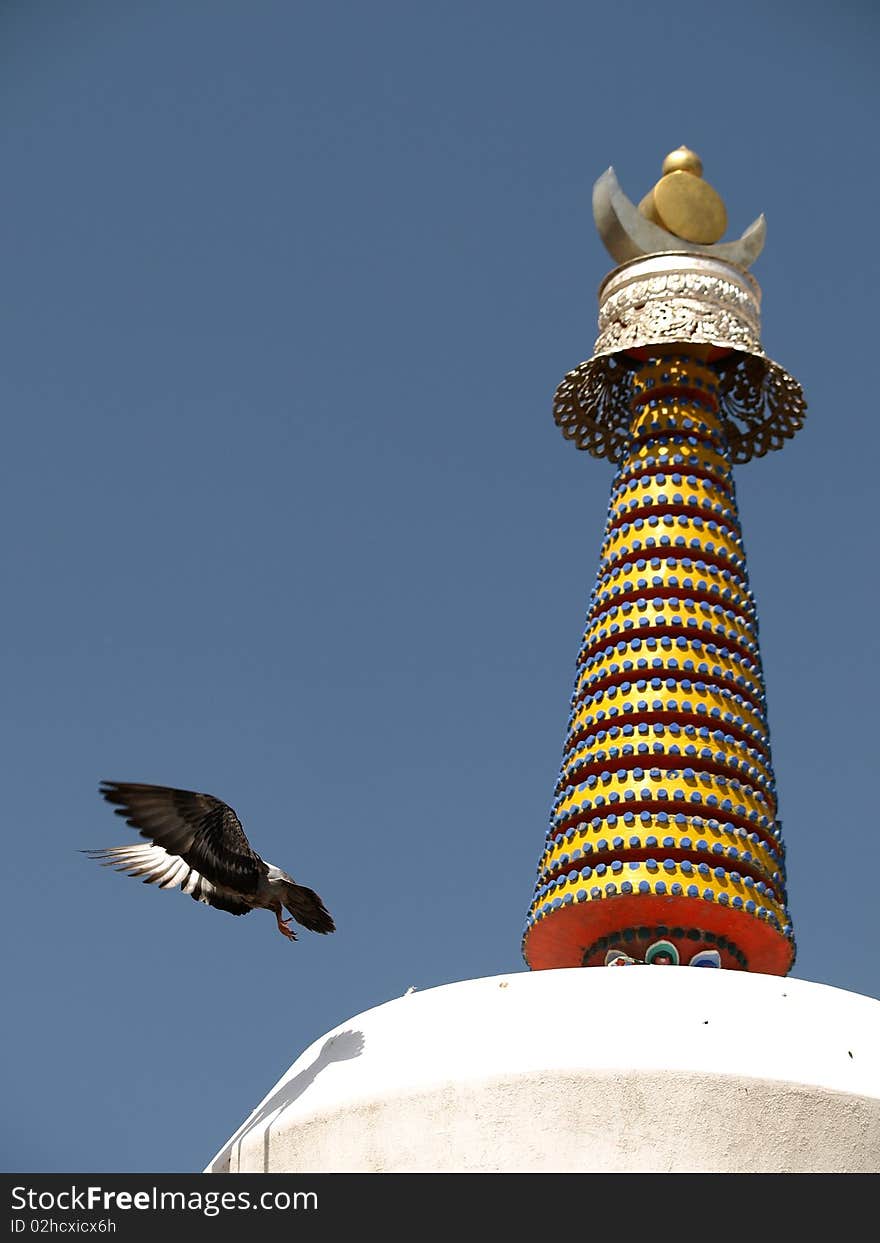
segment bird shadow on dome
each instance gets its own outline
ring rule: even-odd
[[[271,1114],[276,1113],[278,1117],[307,1090],[321,1071],[334,1062],[350,1060],[362,1054],[365,1042],[363,1033],[358,1030],[345,1030],[326,1039],[314,1061],[291,1079],[284,1082],[273,1095],[268,1098],[246,1122],[230,1143],[229,1148],[231,1152],[234,1144],[240,1146],[246,1136]],[[269,1125],[263,1137],[264,1153],[264,1169],[268,1169]]]

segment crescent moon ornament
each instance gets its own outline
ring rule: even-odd
[[[733,463],[744,462],[779,448],[802,427],[807,406],[799,383],[765,354],[760,338],[760,286],[748,270],[764,249],[766,222],[761,214],[737,241],[720,243],[728,221],[723,199],[702,177],[702,162],[696,153],[682,145],[664,158],[661,177],[636,208],[621,189],[612,166],[594,182],[593,210],[597,231],[618,266],[604,278],[599,289],[599,331],[591,356],[567,373],[555,392],[553,414],[564,436],[594,456],[619,461],[629,437],[634,396],[634,364],[659,358],[675,361],[699,358],[709,363],[718,378],[715,400]]]
[[[597,229],[608,252],[619,263],[657,253],[691,253],[716,258],[746,271],[760,255],[766,241],[766,222],[762,213],[736,242],[703,244],[686,240],[644,216],[621,189],[613,167],[609,167],[597,180],[593,189],[593,214]],[[689,172],[682,176],[696,176]],[[702,182],[706,190],[712,189]]]

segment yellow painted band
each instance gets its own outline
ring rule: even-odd
[[[707,563],[704,568],[683,569],[679,564],[675,570],[669,570],[662,576],[667,587],[669,574],[674,574],[680,582],[675,589],[683,595],[695,590],[710,596],[726,607],[738,608],[745,613],[755,615],[754,601],[745,583],[745,578],[735,577],[736,571],[730,570],[727,578],[723,577],[721,570]],[[621,595],[637,595],[646,599],[650,598],[651,587],[638,588],[637,584],[639,579],[647,576],[649,572],[652,577],[658,572],[653,570],[637,571],[632,563],[627,570],[621,564],[613,568],[598,581],[593,598],[593,607],[597,606],[602,596],[608,593],[611,598],[601,603],[607,608]],[[689,587],[681,586],[685,579],[690,579],[693,585]],[[727,599],[723,599],[723,593],[729,590],[731,594]]]
[[[565,819],[577,809],[588,819],[599,808],[607,809],[610,795],[616,793],[621,797],[614,804],[621,802],[628,791],[636,792],[636,802],[690,802],[696,814],[725,819],[732,817],[746,818],[753,812],[772,821],[776,814],[776,800],[771,792],[764,793],[736,778],[724,779],[713,772],[695,772],[694,776],[684,777],[684,770],[690,766],[684,758],[680,769],[657,769],[659,776],[651,776],[650,760],[646,758],[641,777],[636,777],[631,769],[619,778],[610,762],[606,778],[598,778],[592,787],[583,782],[570,793],[564,793],[554,802],[553,813]],[[672,797],[677,789],[684,792],[684,800]],[[714,805],[706,801],[711,794],[719,801]],[[662,800],[657,793],[665,789],[669,796]],[[703,796],[699,802],[690,798],[696,792]],[[733,807],[725,810],[722,805],[728,799]],[[645,798],[639,794],[644,788],[650,792]],[[625,804],[612,810],[622,812],[626,810]],[[736,811],[741,804],[746,811]]]
[[[716,903],[719,895],[724,894],[730,899],[735,895],[740,897],[744,903],[754,901],[757,907],[766,907],[782,926],[789,924],[789,916],[784,906],[768,892],[761,894],[741,880],[735,881],[727,870],[721,879],[715,876],[713,868],[706,877],[694,869],[690,874],[682,872],[677,864],[669,872],[659,862],[656,868],[650,870],[644,862],[631,867],[625,863],[621,872],[613,874],[609,865],[603,874],[597,876],[595,870],[590,878],[585,880],[579,876],[576,880],[557,884],[552,893],[534,899],[529,909],[529,914],[534,914],[546,904],[557,898],[565,899],[566,894],[577,895],[578,891],[587,891],[582,902],[613,901],[615,895],[607,895],[604,885],[611,883],[616,884],[619,894],[621,884],[627,880],[637,892],[640,881],[646,881],[651,887],[651,892],[656,894],[658,881],[665,885],[665,895],[681,902],[703,902],[703,890],[710,890]],[[682,895],[669,895],[673,883],[682,884]],[[690,885],[697,885],[699,895],[689,896],[686,891]],[[598,896],[591,895],[590,890],[596,886],[603,892]],[[678,915],[675,920],[685,921],[686,916]]]
[[[637,722],[640,717],[657,712],[674,713],[684,721],[695,717],[711,728],[714,722],[719,729],[730,723],[724,721],[724,714],[730,713],[759,734],[763,742],[767,742],[768,730],[766,720],[745,701],[736,697],[738,693],[735,689],[715,688],[704,682],[706,689],[700,692],[693,688],[689,691],[668,692],[664,689],[653,691],[650,687],[644,691],[633,689],[626,693],[617,687],[613,696],[608,692],[597,692],[601,697],[592,696],[578,704],[572,716],[570,732],[576,732],[586,727],[586,718],[590,716],[597,722],[597,712],[605,712],[601,720],[604,727]],[[690,713],[682,709],[682,702],[689,702],[692,706]],[[711,710],[717,708],[722,716],[714,718],[710,716]],[[649,707],[642,709],[637,706],[643,700]],[[705,713],[696,712],[700,705],[707,709]],[[656,699],[661,703],[660,709],[652,706]]]
[[[544,851],[538,865],[539,883],[543,884],[548,875],[562,867],[575,870],[591,865],[597,841],[607,841],[612,855],[631,849],[643,849],[649,836],[657,838],[656,857],[662,863],[665,851],[685,849],[715,866],[716,859],[732,870],[737,870],[737,863],[742,862],[743,868],[759,870],[767,882],[771,882],[774,872],[785,878],[781,844],[776,855],[756,833],[740,835],[736,828],[724,830],[722,818],[711,828],[704,816],[702,824],[695,825],[690,817],[685,825],[676,824],[673,819],[661,823],[655,816],[645,823],[636,815],[634,824],[626,824],[619,813],[616,824],[610,825],[604,821],[596,828],[587,823],[579,826],[570,840],[566,835],[556,839]],[[592,848],[589,854],[580,853],[576,859],[571,858],[574,851],[581,851],[588,843]],[[702,840],[708,843],[708,851],[698,851],[695,843]],[[625,846],[615,848],[610,845],[616,837],[623,838]],[[712,847],[719,844],[724,847],[724,854],[712,854]],[[732,848],[738,851],[740,859],[731,859],[727,853]],[[674,846],[663,846],[664,838],[673,838]],[[631,846],[630,838],[639,838],[639,846]],[[682,840],[691,841],[691,847],[681,847]],[[744,853],[751,855],[750,859],[741,859]],[[566,863],[561,862],[563,856],[568,856]]]
[[[702,560],[704,556],[721,558],[727,561],[744,561],[744,550],[742,540],[718,523],[716,531],[709,531],[705,524],[701,529],[694,528],[690,522],[686,524],[676,515],[671,515],[671,524],[664,524],[661,519],[656,528],[641,532],[642,548],[633,549],[634,532],[617,528],[604,541],[600,548],[599,556],[600,564],[604,561],[619,561],[624,556],[633,562],[661,558],[661,567],[652,573],[661,573],[665,568],[665,560],[677,551],[682,551],[683,557],[674,556],[677,563],[685,556],[694,561]],[[644,540],[652,535],[658,542],[661,536],[668,536],[670,545],[656,545],[645,547]],[[685,549],[674,549],[675,541],[680,535],[685,541]],[[699,547],[690,547],[691,538],[699,540]],[[709,543],[713,543],[713,549],[706,548]],[[681,573],[677,568],[668,572]]]
[[[708,622],[713,628],[709,633],[717,634],[715,627],[722,626],[726,633],[720,638],[729,638],[727,631],[732,631],[741,646],[747,651],[758,652],[758,628],[756,619],[745,618],[732,609],[726,609],[720,614],[716,613],[713,606],[705,601],[685,598],[684,593],[680,597],[648,599],[629,605],[612,605],[597,615],[584,633],[582,645],[585,649],[599,645],[601,631],[606,631],[604,639],[638,637],[641,630],[658,627],[679,628],[693,619],[698,622],[697,633],[704,632],[704,623]],[[673,622],[673,617],[681,617],[683,621]],[[632,626],[624,628],[626,621],[633,622]],[[647,627],[641,624],[645,618],[648,623]]]
[[[670,444],[641,444],[633,446],[620,468],[613,486],[617,487],[620,482],[659,466],[670,473],[686,475],[689,471],[704,470],[720,479],[731,483],[733,475],[731,465],[721,451],[701,442],[695,446]],[[685,458],[684,462],[676,462],[672,459],[678,456]],[[651,466],[647,466],[647,458],[655,459]]]
[[[662,741],[663,752],[634,753],[616,757],[607,755],[609,745],[619,749],[627,745],[637,746],[648,741],[648,736],[635,735],[608,741],[589,743],[585,740],[564,754],[559,781],[563,784],[570,784],[577,771],[585,766],[601,764],[603,768],[611,767],[621,759],[639,758],[643,767],[659,755],[669,755],[671,743],[680,747],[693,746],[699,751],[709,748],[713,753],[722,752],[731,759],[744,762],[756,771],[743,774],[739,766],[713,761],[717,770],[730,777],[735,776],[755,783],[757,788],[775,788],[775,779],[769,764],[760,752],[738,740],[719,742],[711,738],[670,736],[668,731],[662,735],[655,735],[653,741]],[[707,757],[683,755],[677,757],[685,767],[696,759],[708,763]],[[597,759],[597,754],[605,754],[603,759]]]

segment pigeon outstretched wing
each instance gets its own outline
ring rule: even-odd
[[[99,791],[107,801],[116,806],[116,814],[125,818],[128,824],[171,856],[175,856],[196,871],[212,885],[245,897],[256,894],[269,867],[252,848],[234,809],[212,795],[162,786],[104,781]]]

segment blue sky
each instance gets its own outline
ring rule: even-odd
[[[877,625],[876,213],[877,17],[869,4],[689,4],[294,2],[288,0],[7,0],[0,8],[0,369],[4,674],[0,724],[4,762],[6,996],[3,1168],[8,1171],[183,1171],[200,1169],[303,1049],[332,1027],[407,990],[523,969],[519,945],[560,761],[575,663],[613,472],[564,441],[550,415],[556,383],[593,349],[597,286],[612,265],[591,224],[591,184],[609,164],[637,202],[680,142],[698,150],[737,235],[764,210],[769,242],[754,271],[764,290],[764,347],[805,386],[809,421],[787,448],[737,471],[740,512],[758,610],[800,978],[880,996],[876,949]],[[96,867],[77,851],[135,839],[96,794],[100,778],[155,782],[214,792],[237,809],[258,852],[322,893],[340,931],[287,944],[264,912],[240,920]]]

